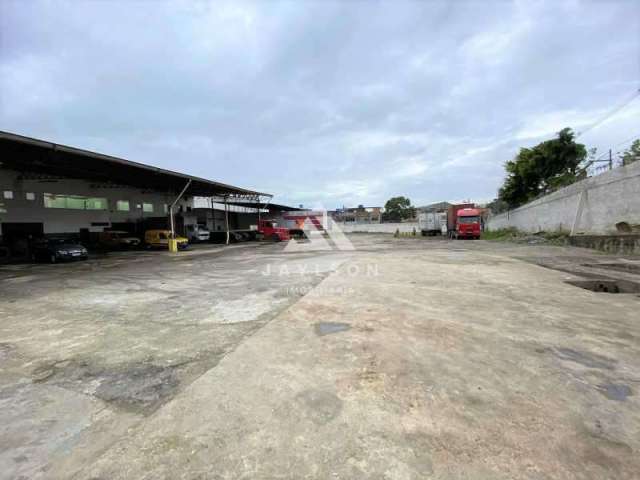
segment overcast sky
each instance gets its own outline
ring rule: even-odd
[[[443,200],[485,200],[493,198],[503,178],[503,164],[523,146],[534,145],[567,125],[580,131],[630,97],[640,86],[640,4],[639,0],[587,2],[375,2],[371,1],[215,2],[20,1],[0,0],[0,129],[100,152],[275,194],[275,202],[325,206],[382,205],[391,196],[406,195],[417,205]],[[582,136],[581,140],[604,151],[640,133],[640,99],[636,99],[613,118]]]

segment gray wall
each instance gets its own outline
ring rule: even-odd
[[[70,179],[21,179],[18,172],[0,168],[0,222],[31,222],[44,224],[44,233],[76,233],[82,228],[87,228],[91,231],[101,231],[106,227],[92,227],[90,223],[135,222],[143,218],[165,216],[164,205],[170,203],[170,198],[164,194],[152,192],[144,192],[139,189],[123,187],[113,188],[99,185],[87,181]],[[44,208],[44,193],[108,198],[108,210],[85,210]],[[116,200],[129,200],[130,210],[126,212],[116,210]],[[153,203],[154,212],[143,212],[135,206],[144,203]],[[3,194],[7,190],[13,192],[13,199],[5,199]],[[35,200],[27,200],[26,196],[27,192],[35,194]]]
[[[337,223],[344,233],[395,233],[397,229],[401,232],[412,232],[414,228],[419,234],[420,230],[417,222],[397,223],[383,223],[361,224],[349,222],[345,223]]]
[[[574,184],[508,212],[490,217],[486,225],[487,229],[494,230],[510,227],[514,227],[521,231],[533,233],[541,231],[571,231],[577,215],[576,227],[573,233],[596,234],[616,233],[615,224],[622,221],[632,224],[640,224],[640,161],[627,166],[616,168],[610,171]]]

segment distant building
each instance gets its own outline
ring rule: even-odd
[[[360,205],[361,206],[350,208],[346,208],[329,211],[328,213],[334,221],[341,223],[353,223],[362,224],[381,223],[383,208],[381,207],[367,207]]]
[[[428,212],[435,211],[437,212],[442,211],[446,211],[452,204],[448,202],[444,201],[443,202],[439,202],[423,206],[417,207],[416,208],[417,211],[424,212]]]

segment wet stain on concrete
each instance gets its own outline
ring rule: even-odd
[[[317,425],[323,425],[329,423],[339,414],[342,409],[342,400],[332,393],[326,391],[311,389],[313,390],[306,390],[296,395],[295,402],[302,410],[303,416],[307,418]]]
[[[613,370],[616,362],[615,360],[601,355],[579,351],[569,348],[559,347],[561,348],[555,348],[551,350],[555,356],[562,360],[569,361],[591,368],[609,370]]]
[[[155,365],[147,365],[143,364],[120,372],[111,372],[103,378],[99,386],[96,390],[96,396],[106,401],[115,403],[123,407],[136,409],[155,406],[171,395],[178,386],[179,382],[174,368],[167,368]]]
[[[322,322],[314,324],[314,328],[317,335],[322,336],[340,332],[349,330],[351,328],[350,324],[346,323],[336,322]]]
[[[49,383],[72,390],[92,395],[118,407],[143,414],[150,413],[171,397],[179,385],[177,366],[162,367],[148,362],[134,365],[103,366],[90,363],[86,361],[70,360],[42,366],[32,371],[32,382],[37,383]]]
[[[630,387],[626,385],[622,384],[603,384],[598,386],[598,391],[606,397],[611,400],[618,401],[625,401],[627,397],[632,395],[632,391]]]

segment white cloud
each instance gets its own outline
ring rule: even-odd
[[[520,140],[538,139],[552,136],[564,128],[569,126],[578,132],[584,127],[589,126],[607,112],[603,110],[587,111],[589,112],[574,110],[561,110],[527,116],[523,122],[524,126],[515,134],[514,138]]]
[[[503,178],[503,163],[524,146],[529,146],[568,126],[580,131],[608,111],[636,88],[640,22],[633,2],[379,2],[157,2],[152,10],[143,2],[34,2],[0,1],[0,129],[92,149],[276,194],[277,201],[295,204],[322,201],[329,207],[345,204],[382,204],[392,195],[408,195],[415,203],[467,197],[490,198]],[[637,132],[638,107],[636,103],[580,138],[588,144],[607,149]],[[603,41],[602,31],[617,32]]]

